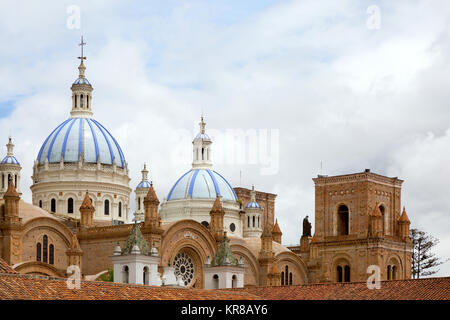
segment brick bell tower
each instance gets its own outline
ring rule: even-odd
[[[368,266],[373,265],[380,266],[381,280],[402,279],[409,279],[411,275],[411,259],[412,245],[409,235],[409,220],[405,211],[401,213],[401,188],[403,181],[396,177],[392,178],[373,173],[368,168],[364,172],[330,177],[321,175],[313,179],[315,186],[315,231],[313,239],[310,244],[311,272],[312,282],[345,282],[366,281],[369,275],[367,271]]]

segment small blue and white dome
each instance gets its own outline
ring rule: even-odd
[[[6,144],[7,150],[7,155],[1,160],[0,164],[9,164],[20,165],[19,161],[17,159],[14,155],[13,151],[14,145],[12,142],[12,138],[10,136],[9,139],[7,146]]]
[[[137,185],[136,189],[139,189],[150,188],[150,182],[146,181],[142,181]]]
[[[82,84],[91,85],[87,78],[81,77],[77,78],[73,83],[73,85]]]
[[[141,170],[142,175],[142,179],[140,183],[136,186],[136,190],[142,189],[146,189],[150,188],[150,183],[148,180],[148,170],[146,169],[146,165],[145,163],[142,172]]]
[[[256,192],[254,188],[254,186],[252,186],[252,190],[250,192],[250,201],[246,204],[245,209],[261,209],[261,207],[257,201],[256,200]]]
[[[252,201],[248,202],[245,208],[247,209],[248,208],[261,208],[261,206],[255,201]]]
[[[19,161],[17,160],[15,156],[6,156],[1,160],[0,164],[13,164],[20,165]]]
[[[126,168],[126,163],[124,155],[118,143],[106,128],[97,121],[91,118],[74,117],[68,119],[59,125],[46,139],[40,149],[37,159],[39,164],[44,164],[46,159],[51,163],[59,163],[62,157],[64,162],[77,162],[80,158],[87,163],[96,163],[98,158],[101,164],[105,164],[112,165],[114,161],[118,167]]]
[[[179,178],[170,191],[166,201],[192,198],[193,199],[215,199],[216,195],[221,196],[223,200],[237,201],[237,197],[233,189],[226,179],[216,171],[207,169],[191,169]]]

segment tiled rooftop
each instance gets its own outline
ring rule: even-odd
[[[368,289],[366,282],[339,283],[316,284],[292,286],[266,287],[255,287],[239,289],[230,289],[235,292],[247,292],[260,297],[266,300],[450,300],[450,277],[443,277],[441,278],[430,278],[401,280],[381,281],[381,285],[380,289]]]
[[[69,289],[66,282],[66,279],[32,275],[12,274],[0,274],[0,300],[6,300],[10,299],[19,300],[256,300],[260,298],[246,292],[229,292],[222,290],[208,290],[177,288],[148,286],[95,281],[81,281],[80,289]]]

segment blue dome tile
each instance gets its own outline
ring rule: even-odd
[[[168,201],[172,200],[192,198],[195,199],[215,199],[217,194],[225,200],[237,201],[237,197],[231,185],[227,182],[225,178],[215,171],[206,169],[192,169],[181,176],[173,186],[170,191],[167,198]]]
[[[46,157],[50,163],[59,163],[62,157],[65,162],[77,162],[80,157],[86,162],[91,163],[96,163],[98,158],[100,163],[112,165],[115,160],[116,165],[123,168],[126,164],[124,155],[119,145],[112,135],[97,120],[86,118],[75,118],[68,119],[59,125],[45,140],[38,154],[37,160],[40,164],[44,164]]]

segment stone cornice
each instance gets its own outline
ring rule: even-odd
[[[335,184],[353,182],[359,182],[366,181],[385,184],[386,185],[395,187],[400,188],[403,182],[404,181],[396,177],[388,177],[377,174],[370,172],[363,172],[359,173],[334,176],[327,177],[321,176],[312,179],[316,186],[321,186]]]

